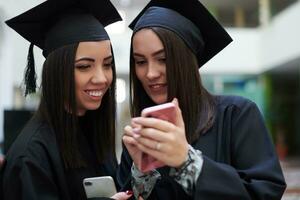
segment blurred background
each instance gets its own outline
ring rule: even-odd
[[[300,82],[300,0],[203,0],[201,1],[220,22],[224,25],[234,41],[222,52],[200,69],[204,84],[209,91],[216,94],[227,94],[244,96],[256,102],[264,116],[267,125],[283,167],[288,186],[284,199],[300,199]],[[0,154],[4,155],[12,142],[37,107],[39,100],[39,94],[28,96],[25,100],[23,96],[22,83],[29,43],[5,25],[4,21],[29,9],[43,2],[42,0],[0,0]],[[131,31],[127,26],[142,8],[147,4],[148,0],[112,0],[113,4],[117,7],[124,20],[107,27],[112,40],[115,56],[118,76],[117,83],[118,116],[117,123],[118,136],[117,141],[117,152],[119,157],[121,150],[121,136],[123,128],[130,120],[128,88],[129,50]],[[38,77],[38,83],[40,83],[41,69],[44,59],[37,46],[34,50]]]

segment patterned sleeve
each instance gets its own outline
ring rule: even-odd
[[[142,196],[143,199],[146,200],[149,196],[155,185],[157,180],[160,179],[161,176],[159,172],[155,170],[150,171],[149,173],[145,174],[141,172],[136,168],[134,164],[133,164],[131,169],[132,177],[132,186],[135,198],[138,199],[139,196]]]
[[[194,149],[193,147],[189,145],[189,147],[187,159],[184,163],[179,169],[173,168],[171,168],[169,175],[174,178],[175,181],[182,186],[182,187],[187,194],[191,196],[194,194],[195,190],[195,186],[198,178],[201,172],[203,164],[203,161],[202,152],[199,150]]]

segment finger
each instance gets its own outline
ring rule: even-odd
[[[149,148],[140,143],[138,143],[137,146],[138,149],[143,152],[151,156],[159,161],[163,162],[163,160],[165,156],[165,154],[163,152],[155,150],[151,148]]]
[[[135,145],[136,146],[138,142],[137,141],[135,138],[125,135],[122,137],[122,139],[126,147],[128,146],[126,145]]]
[[[124,127],[124,135],[130,136],[133,137],[138,137],[138,136],[137,132],[136,132],[133,130],[138,128],[134,128],[134,129],[130,126],[128,125]]]
[[[141,137],[136,140],[138,141],[136,145],[141,144],[146,147],[150,148],[154,150],[158,150],[155,148],[157,148],[157,144],[160,142],[153,140],[143,137]]]
[[[131,124],[132,128],[141,128],[141,125],[137,124],[133,121],[131,119]]]
[[[175,125],[170,122],[163,120],[155,118],[147,117],[138,117],[136,118],[132,118],[132,121],[137,124],[141,125],[143,127],[153,128],[158,129],[164,132],[168,132],[174,129],[175,127]]]
[[[133,195],[134,194],[132,190],[128,190],[124,192],[128,195]]]
[[[182,115],[181,108],[180,110],[179,104],[177,98],[174,98],[172,101],[172,103],[174,103],[176,109],[174,110],[176,111],[175,124],[180,127],[184,127],[184,121]]]
[[[144,128],[140,130],[139,133],[140,136],[151,139],[157,141],[161,142],[165,142],[169,141],[169,137],[170,135],[165,132],[161,131],[157,129],[151,128]],[[140,137],[134,137],[137,139]]]
[[[118,193],[117,193],[111,197],[112,199],[121,200],[125,200],[129,199],[132,195],[133,194],[128,194],[125,192],[120,192]]]
[[[133,135],[132,132],[132,127],[128,125],[127,124],[124,128],[124,135],[132,136]]]

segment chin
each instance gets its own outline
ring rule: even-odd
[[[151,98],[154,103],[158,104],[162,104],[167,102],[167,97],[154,97],[152,98]]]
[[[91,104],[86,106],[86,110],[96,110],[101,106],[101,102],[97,104]]]

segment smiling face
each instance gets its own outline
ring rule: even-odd
[[[168,94],[166,72],[166,60],[164,48],[162,43],[156,34],[152,30],[148,29],[142,29],[136,33],[133,37],[132,45],[135,68],[135,72],[137,77],[141,83],[144,89],[153,102],[157,104],[165,103],[167,100]]]
[[[109,40],[103,40],[105,41],[89,42],[80,42],[76,53],[75,64],[75,88],[77,107],[77,111],[79,116],[84,115],[87,110],[95,110],[99,108],[101,104],[102,99],[105,93],[108,89],[112,82],[113,78],[113,59]]]

